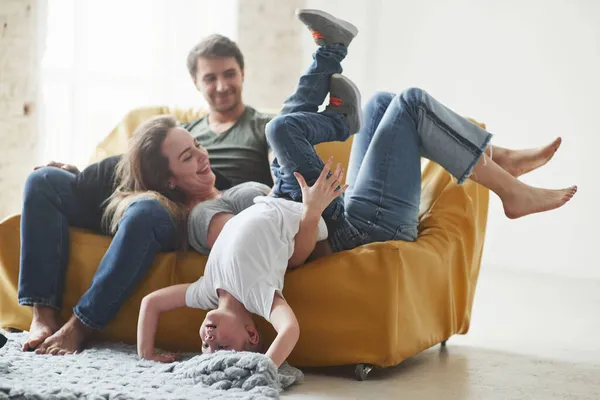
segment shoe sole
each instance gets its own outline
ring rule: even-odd
[[[340,74],[333,74],[331,78],[336,77],[336,78],[344,81],[347,85],[351,87],[354,92],[357,104],[357,110],[359,126],[359,131],[363,124],[363,115],[362,110],[361,93],[355,83],[344,75]],[[352,135],[358,132],[352,132],[351,135]]]
[[[350,32],[354,37],[358,34],[358,28],[352,24],[346,21],[340,19],[324,11],[315,9],[299,9],[295,11],[298,16],[300,13],[313,15],[320,16],[330,21],[334,22]]]

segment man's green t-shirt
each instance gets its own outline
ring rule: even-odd
[[[182,125],[186,129],[197,139],[202,146],[208,150],[211,166],[230,180],[233,185],[251,181],[263,183],[269,186],[273,185],[268,158],[269,147],[266,140],[265,129],[266,124],[275,116],[261,113],[246,105],[244,113],[231,128],[218,135],[213,132],[210,128],[207,116],[201,118]]]

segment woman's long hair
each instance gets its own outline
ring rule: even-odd
[[[169,166],[169,160],[161,153],[161,148],[169,130],[178,126],[176,121],[172,116],[162,115],[147,120],[138,127],[129,143],[129,148],[117,165],[115,176],[116,189],[107,201],[107,206],[103,214],[102,220],[103,228],[112,234],[116,232],[120,221],[127,207],[136,200],[152,198],[160,202],[170,214],[176,225],[181,246],[183,248],[187,242],[187,218],[188,214],[187,197],[184,193],[177,189],[170,189],[168,182],[172,175]]]

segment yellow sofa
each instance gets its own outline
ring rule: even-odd
[[[312,262],[286,275],[284,294],[296,313],[301,327],[300,339],[288,361],[299,367],[358,364],[359,378],[363,378],[371,365],[382,367],[392,366],[456,334],[463,334],[468,331],[484,241],[489,199],[488,190],[470,181],[461,186],[437,164],[429,162],[423,170],[421,208],[418,240],[412,243],[397,241],[374,243]],[[194,281],[202,275],[206,257],[190,251],[179,259],[175,253],[160,254],[156,259],[152,270],[135,291],[114,320],[100,336],[105,339],[134,343],[136,339],[136,324],[141,299],[150,292],[169,285]],[[31,320],[31,309],[17,304],[17,289],[19,269],[19,216],[13,216],[0,223],[0,327],[27,330]],[[71,248],[62,315],[66,319],[79,298],[89,286],[95,271],[110,242],[111,238],[72,228],[71,233]],[[157,347],[175,351],[201,351],[197,332],[204,315],[202,310],[182,309],[162,315],[157,334]],[[137,109],[129,113],[124,119],[98,147],[92,161],[123,152],[129,137],[139,123],[152,115],[170,113],[185,122],[202,114],[197,110],[175,110],[163,107]],[[347,165],[351,141],[319,145],[318,150],[323,159],[333,154],[337,160]],[[258,320],[259,325],[269,342],[275,333],[264,320]]]

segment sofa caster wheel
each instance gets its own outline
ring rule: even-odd
[[[357,364],[355,370],[355,376],[358,381],[364,381],[373,368],[373,365],[369,364]]]
[[[444,347],[446,346],[447,342],[447,340],[445,340],[441,342],[441,346]]]

